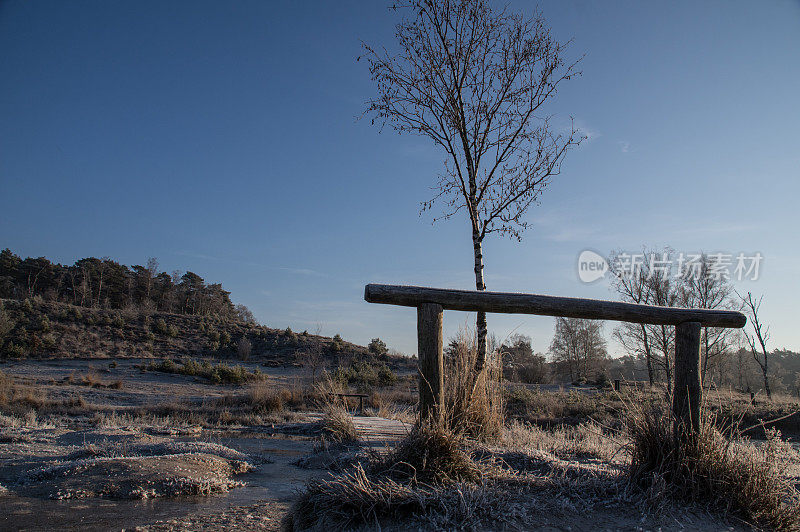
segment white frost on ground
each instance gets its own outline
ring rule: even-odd
[[[19,488],[32,494],[57,499],[100,497],[113,498],[143,498],[166,497],[181,495],[206,495],[217,492],[222,492],[243,484],[232,480],[233,476],[254,469],[246,455],[235,450],[215,443],[199,442],[167,442],[154,444],[115,445],[107,444],[98,446],[88,445],[66,456],[23,474],[17,483]]]

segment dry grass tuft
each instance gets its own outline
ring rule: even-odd
[[[255,411],[262,412],[273,413],[282,412],[291,398],[290,392],[284,389],[280,389],[262,382],[251,385],[248,395],[250,403]]]
[[[705,411],[698,436],[681,444],[673,435],[674,417],[669,408],[644,409],[630,404],[629,431],[632,440],[629,479],[632,484],[644,489],[651,500],[657,501],[665,496],[683,501],[707,506],[726,513],[730,512],[750,522],[780,530],[796,529],[799,523],[798,492],[782,477],[775,454],[780,448],[779,443],[767,444],[762,450],[739,438],[737,431],[732,428],[722,432],[715,427],[715,420]]]
[[[359,440],[359,435],[351,417],[344,409],[336,405],[328,405],[325,409],[322,421],[322,426],[323,438],[329,441],[346,444],[355,442]]]
[[[396,517],[424,508],[426,495],[408,485],[386,478],[374,478],[358,463],[352,470],[328,478],[311,481],[288,515],[285,528],[292,530],[348,529],[379,518]]]
[[[481,481],[489,467],[472,459],[464,449],[464,436],[447,429],[443,423],[426,422],[417,425],[399,445],[383,458],[375,458],[365,466],[358,462],[346,471],[328,478],[310,482],[286,519],[288,528],[297,530],[331,528],[346,529],[379,521],[424,514],[435,509],[436,514],[445,514],[465,503],[464,494],[471,491]]]
[[[13,395],[13,381],[11,377],[7,376],[4,372],[0,371],[0,405],[7,404],[11,399]]]
[[[409,434],[382,462],[375,465],[373,469],[377,474],[400,480],[410,481],[414,484],[441,484],[465,481],[474,481],[480,478],[482,469],[464,450],[464,439],[462,435],[453,432],[444,427],[443,424],[425,421],[416,425]]]
[[[369,402],[373,408],[365,408],[366,415],[382,417],[388,419],[398,420],[409,424],[413,424],[417,421],[416,408],[417,397],[412,394],[407,390],[386,390],[382,391],[373,391],[369,398]]]
[[[74,385],[91,387],[92,388],[100,388],[113,389],[117,390],[122,389],[124,385],[122,380],[118,380],[107,382],[94,370],[91,370],[83,375],[79,375],[75,372],[73,372],[67,377],[63,379],[60,383]]]
[[[23,417],[30,415],[36,416],[46,414],[59,414],[78,415],[85,414],[91,409],[80,394],[74,393],[69,397],[64,397],[56,399],[50,398],[47,389],[39,386],[16,382],[13,378],[0,372],[0,413],[13,417]]]

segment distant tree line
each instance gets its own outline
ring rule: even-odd
[[[607,355],[605,343],[595,321],[587,320],[577,321],[571,318],[557,318],[555,332],[548,353],[534,353],[529,336],[514,334],[500,344],[495,342],[492,350],[500,354],[503,367],[503,375],[507,381],[534,384],[585,382],[601,383],[616,379],[643,382],[648,381],[649,370],[645,357],[637,354],[611,358]],[[754,358],[752,349],[747,344],[733,347],[723,356],[718,357],[713,364],[709,366],[704,385],[709,387],[728,388],[742,392],[752,392],[766,397],[762,368],[758,358]],[[772,392],[800,397],[800,353],[785,349],[773,349],[768,353],[770,366],[768,384]],[[662,371],[654,383],[666,385]],[[447,348],[453,350],[454,342]]]
[[[721,359],[709,370],[708,379],[703,386],[737,390],[741,392],[752,392],[766,398],[766,390],[763,379],[763,372],[748,347],[741,347],[731,351],[727,356]],[[773,349],[768,353],[770,365],[768,379],[768,385],[772,394],[792,395],[800,398],[800,353],[785,349]],[[644,358],[633,355],[626,355],[621,357],[609,359],[606,371],[609,379],[646,382],[649,378]]]
[[[40,297],[47,301],[56,301],[89,308],[119,309],[133,307],[148,310],[192,315],[209,316],[252,322],[256,321],[245,305],[233,305],[229,293],[218,283],[206,283],[202,277],[190,271],[168,273],[159,271],[158,261],[152,257],[143,265],[126,266],[106,257],[102,258],[89,257],[78,260],[72,266],[54,263],[44,257],[22,259],[7,248],[0,252],[0,298],[21,299]]]

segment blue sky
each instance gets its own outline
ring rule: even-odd
[[[24,256],[45,256],[66,264],[86,256],[108,256],[127,264],[143,264],[150,255],[158,258],[163,270],[188,269],[225,286],[267,326],[317,330],[363,344],[377,335],[402,352],[415,352],[415,312],[411,309],[366,304],[361,297],[367,282],[473,288],[471,245],[465,218],[432,225],[429,215],[418,215],[419,202],[428,199],[444,157],[425,139],[379,131],[366,120],[357,120],[374,89],[364,62],[357,62],[361,40],[392,47],[395,18],[383,2],[288,2],[0,1],[0,245]],[[763,314],[773,333],[772,346],[800,349],[797,321],[800,166],[800,5],[797,1],[591,2],[567,0],[538,4],[559,39],[572,39],[573,58],[585,53],[582,77],[565,86],[550,109],[565,121],[571,114],[590,139],[567,157],[563,171],[528,215],[531,226],[521,243],[495,239],[485,244],[488,289],[600,298],[613,297],[605,283],[580,284],[575,270],[579,251],[669,245],[680,251],[762,252],[762,277],[739,288],[765,294]],[[501,338],[514,331],[532,335],[536,349],[545,351],[552,335],[552,318],[490,315],[490,328]],[[466,313],[445,314],[447,335],[471,319]],[[532,12],[534,3],[512,2],[511,9]]]

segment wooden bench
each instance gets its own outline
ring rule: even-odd
[[[346,398],[351,397],[357,397],[359,400],[359,407],[358,412],[363,414],[363,404],[364,398],[368,397],[368,394],[348,393],[334,393],[333,396],[342,398],[346,406]]]

